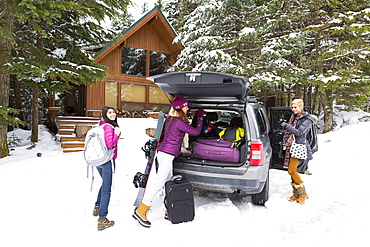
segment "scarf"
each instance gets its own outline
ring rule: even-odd
[[[293,138],[292,133],[288,130],[286,130],[283,137],[282,142],[282,147],[284,151],[285,149],[284,163],[283,167],[286,168],[288,168],[290,157],[290,149],[292,144]],[[303,111],[299,114],[298,115],[294,114],[293,113],[289,120],[288,124],[294,127],[295,127],[297,122],[301,117],[305,115],[305,112]]]

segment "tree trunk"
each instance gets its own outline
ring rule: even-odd
[[[21,92],[21,85],[17,77],[15,75],[14,78],[14,108],[20,110],[19,114],[16,115],[19,119],[23,121],[24,120],[22,110]]]
[[[324,113],[324,126],[323,133],[325,133],[331,131],[333,128],[333,98],[332,93],[333,95],[332,89],[327,89],[326,91],[321,93],[321,102]]]
[[[319,113],[320,104],[319,101],[319,97],[320,95],[319,90],[319,86],[316,86],[315,88],[315,92],[313,100],[313,112],[315,113]]]
[[[38,122],[39,116],[39,110],[38,112],[39,105],[38,101],[39,97],[39,89],[37,85],[35,85],[32,90],[32,101],[31,105],[32,111],[32,118],[31,137],[31,142],[35,143],[38,142],[38,128],[39,120]]]
[[[5,63],[6,65],[10,61],[11,47],[11,42],[10,37],[0,37],[0,50],[4,51],[0,58],[0,106],[7,108],[9,105],[9,100],[10,78],[10,71],[3,67]],[[0,158],[8,156],[9,152],[7,141],[7,137],[8,127],[7,122],[0,118]],[[0,26],[5,30],[11,34],[13,31],[13,17],[7,8],[4,7],[4,2],[2,2],[2,15],[0,19]]]

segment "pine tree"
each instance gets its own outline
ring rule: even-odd
[[[229,0],[227,1],[186,1],[186,4],[182,2],[175,8],[180,11],[170,13],[169,20],[172,20],[175,16],[184,16],[184,19],[173,25],[180,26],[178,41],[183,44],[185,48],[179,56],[178,60],[174,66],[174,70],[216,71],[221,72],[225,72],[239,74],[243,73],[239,66],[240,62],[233,52],[235,37],[242,27],[243,14],[242,9],[243,5],[241,0]],[[183,11],[180,7],[185,8],[185,12],[190,12],[187,16],[182,15]],[[169,6],[176,7],[176,2],[171,2]]]
[[[10,109],[8,108],[9,100],[10,78],[10,70],[8,65],[11,60],[11,45],[13,40],[12,37],[14,27],[13,23],[14,19],[14,16],[11,10],[16,6],[14,1],[9,1],[1,0],[0,5],[0,44],[0,116],[1,114],[0,123],[0,158],[6,157],[9,153],[7,142],[8,123],[14,119],[8,119],[9,116],[8,113]]]
[[[243,74],[252,78],[253,92],[260,97],[277,96],[285,100],[280,103],[286,105],[288,98],[285,93],[293,92],[304,97],[306,104],[314,107],[318,111],[320,102],[325,115],[325,132],[332,129],[332,112],[334,100],[339,97],[346,97],[340,102],[355,106],[363,104],[369,94],[368,87],[369,80],[361,70],[361,64],[369,63],[369,3],[363,0],[351,1],[323,0],[315,1],[311,0],[293,1],[274,0],[270,1],[265,0],[193,1],[180,1],[172,0],[166,6],[170,22],[179,33],[178,39],[185,47],[174,67],[175,70],[205,70]],[[347,98],[357,94],[356,101]],[[361,90],[356,89],[361,86]]]
[[[14,29],[7,30],[1,25],[0,34],[8,31],[9,37],[13,37],[12,56],[11,62],[5,63],[10,71],[17,75],[18,79],[26,83],[33,91],[32,134],[32,141],[37,142],[38,136],[37,128],[38,122],[38,100],[40,95],[56,92],[63,92],[69,88],[69,83],[76,84],[90,84],[104,78],[106,74],[103,66],[96,64],[93,60],[93,55],[82,49],[84,44],[102,44],[106,39],[110,39],[111,34],[105,32],[99,22],[107,18],[113,18],[125,11],[130,0],[75,0],[65,1],[41,0],[37,1],[23,0],[3,0],[2,8],[10,13],[14,18]],[[4,88],[4,93],[9,96],[9,89]],[[6,81],[1,80],[1,86]],[[5,150],[6,146],[0,147]]]

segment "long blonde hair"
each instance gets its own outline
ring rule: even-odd
[[[183,109],[174,109],[172,106],[169,112],[169,115],[175,117],[177,117],[181,119],[187,123],[189,123],[189,120],[185,113],[181,110]]]

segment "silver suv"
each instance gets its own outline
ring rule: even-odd
[[[192,110],[199,109],[204,109],[205,113],[204,120],[204,128],[200,136],[190,136],[184,145],[184,153],[173,160],[174,175],[181,175],[191,182],[195,190],[207,193],[213,193],[236,197],[251,196],[252,202],[257,205],[264,205],[269,197],[269,170],[272,165],[271,161],[279,158],[272,158],[273,152],[273,146],[271,140],[272,135],[276,132],[270,128],[271,124],[265,108],[256,102],[255,97],[249,97],[250,84],[247,78],[228,74],[209,72],[179,72],[157,75],[149,78],[166,93],[173,95],[179,95],[187,99]],[[239,157],[236,161],[222,161],[212,158],[202,158],[193,154],[192,150],[199,139],[210,138],[218,138],[219,130],[235,127],[235,125],[244,129],[244,138],[238,143]],[[279,164],[273,168],[281,168]],[[212,131],[207,133],[207,129]]]

